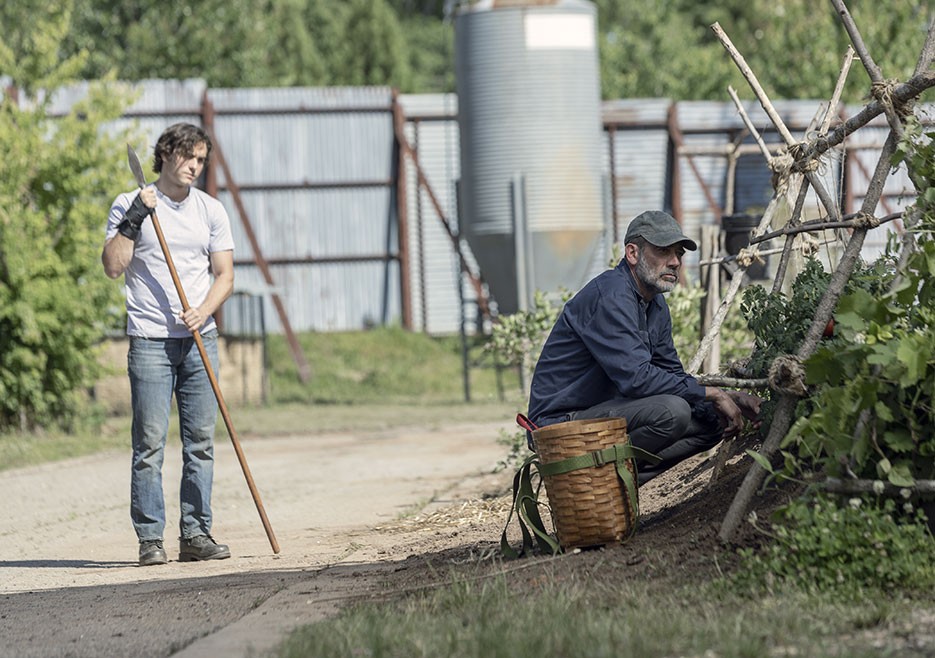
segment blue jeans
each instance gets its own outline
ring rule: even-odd
[[[151,338],[130,337],[128,361],[133,416],[132,425],[131,517],[139,541],[162,539],[166,521],[162,479],[162,470],[173,392],[178,406],[183,465],[180,492],[180,537],[187,538],[210,534],[212,521],[211,498],[213,475],[213,439],[217,416],[217,401],[194,338]],[[217,333],[213,331],[201,337],[216,376],[218,367]]]

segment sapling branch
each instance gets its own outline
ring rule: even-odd
[[[812,354],[856,264],[869,226],[861,225],[854,230],[827,288],[818,305],[813,321],[797,354],[802,361]],[[724,519],[719,532],[719,538],[726,542],[730,540],[742,520],[751,499],[765,477],[765,471],[755,463],[748,472]],[[863,111],[844,124],[828,138],[819,138],[798,152],[798,163],[807,163],[821,153],[843,141],[844,137],[884,111],[882,103],[876,101],[866,106]],[[930,25],[928,36],[916,69],[916,74],[907,84],[894,86],[889,96],[894,103],[906,103],[935,83],[935,72],[921,73],[930,65],[935,47],[931,46],[933,26]],[[891,157],[896,149],[898,130],[892,129],[882,149],[859,214],[863,216],[871,216],[882,195],[883,187],[889,174]],[[797,401],[794,395],[782,394],[775,410],[771,426],[760,452],[766,459],[775,452],[791,426]],[[839,0],[831,0],[837,5],[844,6]]]
[[[852,213],[842,217],[841,221],[828,222],[822,221],[812,221],[793,226],[787,226],[782,229],[749,239],[751,245],[758,244],[785,235],[794,235],[806,232],[826,230],[830,229],[867,227],[867,219],[859,213]],[[900,211],[881,218],[873,218],[871,227],[881,225],[902,218],[904,213]]]

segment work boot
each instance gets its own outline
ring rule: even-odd
[[[166,564],[168,561],[167,555],[164,549],[163,542],[160,538],[159,540],[146,540],[140,542],[139,551],[139,566],[146,566],[162,564]]]
[[[184,562],[217,559],[225,559],[231,556],[228,545],[219,544],[209,535],[199,535],[191,538],[180,538],[180,550],[179,561]]]

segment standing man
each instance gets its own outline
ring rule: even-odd
[[[663,293],[671,291],[678,282],[684,251],[697,249],[695,242],[685,236],[675,218],[661,211],[647,211],[632,219],[626,234],[624,257],[616,267],[595,277],[566,304],[545,344],[533,375],[528,416],[539,427],[570,420],[616,417],[626,418],[631,443],[662,458],[657,466],[639,463],[639,483],[644,483],[684,459],[714,447],[722,438],[735,436],[742,427],[744,417],[755,420],[762,400],[750,394],[702,385],[684,370],[673,343],[671,317]]]
[[[213,439],[217,416],[217,401],[192,333],[199,331],[216,376],[218,365],[217,332],[212,315],[233,291],[233,245],[229,217],[220,202],[192,185],[202,173],[213,145],[205,132],[198,126],[181,123],[167,127],[155,145],[153,170],[159,175],[153,186],[117,196],[110,209],[102,258],[105,273],[112,279],[125,274],[129,345],[128,364],[133,414],[132,425],[131,520],[139,540],[139,565],[165,564],[168,560],[163,541],[165,522],[162,469],[173,392],[178,406],[183,465],[180,492],[180,562],[230,558],[230,549],[212,538],[211,496],[213,477]],[[155,208],[179,278],[191,307],[184,312],[152,223],[145,220]]]

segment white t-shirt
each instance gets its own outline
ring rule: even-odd
[[[193,186],[185,200],[178,203],[156,190],[157,198],[156,214],[185,295],[190,305],[196,307],[205,300],[212,282],[209,270],[211,253],[233,250],[234,246],[228,215],[221,202]],[[140,237],[136,243],[133,257],[125,272],[126,302],[128,317],[127,335],[151,338],[188,337],[191,333],[179,318],[182,306],[151,220],[147,218],[143,223]],[[139,193],[135,191],[119,195],[111,206],[106,231],[106,240],[113,237],[128,208]],[[204,333],[216,327],[212,316],[200,330]]]

